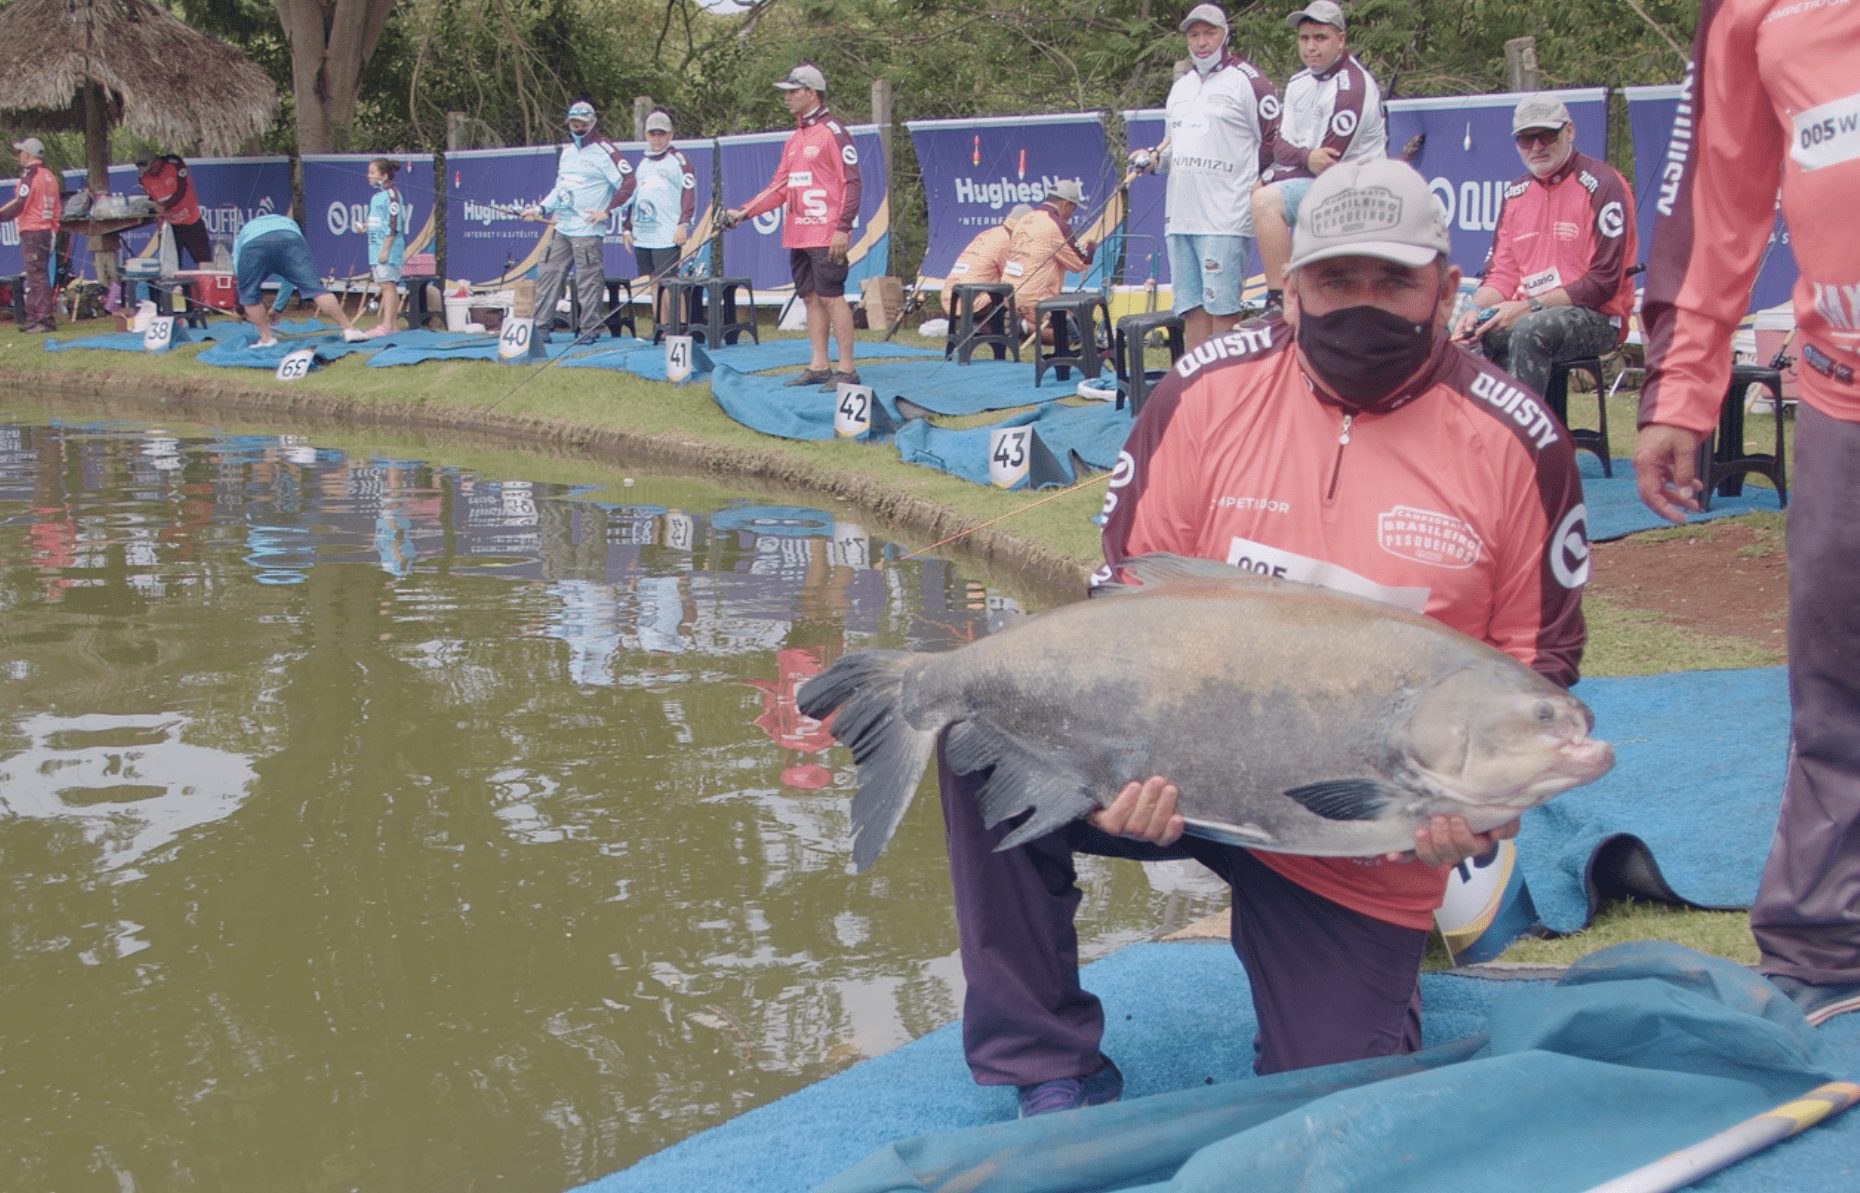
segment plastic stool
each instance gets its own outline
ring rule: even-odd
[[[739,342],[741,333],[747,331],[759,346],[759,330],[755,321],[755,300],[751,279],[744,277],[711,277],[703,279],[706,343],[713,347]],[[739,289],[748,293],[747,308],[740,308],[737,296]],[[739,309],[747,309],[748,321],[738,320]]]
[[[197,299],[197,289],[194,279],[174,277],[153,277],[142,279],[148,288],[159,316],[173,316],[172,296],[178,293],[183,303],[183,311],[180,317],[186,326],[203,329],[206,325],[206,308],[200,305]]]
[[[708,335],[708,325],[704,313],[706,280],[681,277],[664,278],[658,283],[659,289],[666,297],[668,318],[662,323],[655,322],[654,343],[659,342],[669,335],[690,335],[700,339]]]
[[[1160,329],[1166,332],[1171,363],[1179,360],[1186,350],[1183,318],[1167,311],[1128,314],[1117,320],[1113,337],[1113,352],[1118,391],[1117,408],[1121,409],[1127,399],[1130,404],[1133,416],[1140,413],[1150,388],[1151,378],[1144,365],[1145,345],[1149,332]]]
[[[1044,373],[1049,367],[1055,371],[1060,382],[1069,380],[1071,368],[1078,368],[1087,379],[1097,376],[1102,369],[1102,357],[1097,338],[1098,327],[1110,328],[1108,306],[1102,294],[1093,291],[1060,294],[1037,302],[1035,309],[1035,327],[1043,330],[1050,325],[1053,335],[1053,345],[1036,344],[1035,387],[1039,386]]]
[[[1545,399],[1554,414],[1569,432],[1574,450],[1589,450],[1600,458],[1605,477],[1612,477],[1612,462],[1609,443],[1603,361],[1601,357],[1580,357],[1554,363],[1548,378]],[[1569,373],[1581,370],[1593,379],[1598,409],[1599,430],[1579,429],[1569,427],[1567,407]]]
[[[956,308],[951,321],[951,330],[946,338],[945,359],[956,358],[959,364],[967,365],[977,346],[990,346],[995,360],[1005,359],[1008,351],[1012,351],[1015,361],[1019,363],[1019,340],[1013,333],[1009,317],[1012,311],[1013,285],[1006,283],[966,283],[953,286],[952,295]],[[980,322],[976,320],[974,304],[977,296],[987,295],[991,300]]]
[[[434,274],[407,274],[401,279],[408,289],[407,299],[401,310],[401,316],[406,322],[409,330],[421,330],[429,320],[440,319],[443,328],[443,312],[432,308],[427,304],[426,291],[428,284],[436,284],[439,279]]]
[[[1703,486],[1698,498],[1702,509],[1709,509],[1712,493],[1728,497],[1741,495],[1743,474],[1756,473],[1770,479],[1778,492],[1779,506],[1786,507],[1788,497],[1785,462],[1785,411],[1780,370],[1757,364],[1734,364],[1728,390],[1716,429],[1701,441],[1695,463],[1696,473]],[[1744,454],[1744,395],[1751,385],[1761,385],[1769,391],[1775,413],[1775,437],[1772,453]]]

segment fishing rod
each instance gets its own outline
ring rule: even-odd
[[[536,366],[501,396],[456,429],[439,446],[438,450],[444,450],[461,434],[475,425],[541,373],[560,363],[572,349],[592,342],[606,324],[606,319],[599,317],[599,311],[583,315],[584,329],[557,355]],[[655,284],[687,260],[682,254],[680,259],[669,264],[658,274],[652,275],[648,282]],[[719,228],[699,244],[699,252],[705,251],[724,231],[719,220]],[[589,317],[597,318],[592,327],[586,325]],[[699,253],[692,252],[688,259],[694,262]],[[553,311],[549,316],[553,323]]]

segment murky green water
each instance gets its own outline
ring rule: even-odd
[[[793,683],[843,651],[871,646],[947,650],[989,630],[989,593],[941,561],[911,562],[840,515],[645,475],[629,488],[589,465],[585,484],[478,471],[279,437],[0,417],[0,1180],[19,1191],[563,1190],[952,1020],[961,995],[938,815],[923,797],[871,872],[851,875],[846,844],[850,759],[792,708]],[[1158,891],[1139,866],[1097,866],[1080,922],[1093,955],[1211,908],[1197,889]]]

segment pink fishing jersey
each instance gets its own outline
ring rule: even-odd
[[[1585,637],[1579,594],[1589,572],[1583,495],[1568,434],[1537,398],[1496,368],[1451,345],[1438,346],[1413,400],[1389,413],[1353,415],[1319,400],[1300,366],[1287,324],[1276,322],[1219,335],[1184,357],[1153,391],[1117,463],[1105,507],[1103,579],[1127,558],[1156,550],[1213,560],[1404,606],[1493,645],[1564,687],[1574,683]],[[1377,858],[1325,858],[1259,851],[1255,856],[1285,877],[1337,903],[1386,922],[1425,930],[1444,893],[1447,869]]]
[[[1638,248],[1633,197],[1621,175],[1606,163],[1574,151],[1563,165],[1542,180],[1527,172],[1508,186],[1482,280],[1509,300],[1520,300],[1565,288],[1572,305],[1594,310],[1612,319],[1624,340],[1635,293],[1627,269],[1637,262]]]
[[[828,248],[835,232],[850,232],[859,209],[862,191],[857,152],[850,133],[822,105],[800,120],[798,129],[789,136],[770,184],[741,209],[748,218],[786,204],[782,241],[786,248]]]
[[[1849,0],[1703,0],[1695,46],[1657,191],[1658,218],[1644,301],[1649,370],[1640,403],[1640,422],[1667,424],[1703,433],[1714,426],[1732,365],[1731,337],[1744,313],[1774,217],[1778,185],[1799,273],[1793,296],[1803,400],[1842,421],[1860,422],[1860,235],[1855,235],[1853,205],[1860,192],[1860,4]]]

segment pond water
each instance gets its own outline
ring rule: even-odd
[[[874,646],[945,651],[987,633],[1014,599],[865,531],[850,516],[698,482],[536,460],[504,456],[494,470],[270,434],[59,418],[20,403],[0,419],[0,1091],[0,1189],[68,1191],[564,1190],[953,1020],[962,992],[934,792],[927,786],[886,853],[866,875],[851,873],[847,840],[851,758],[793,708],[794,685],[844,651]],[[1091,956],[1211,910],[1222,901],[1195,877],[1091,860],[1080,933]]]

